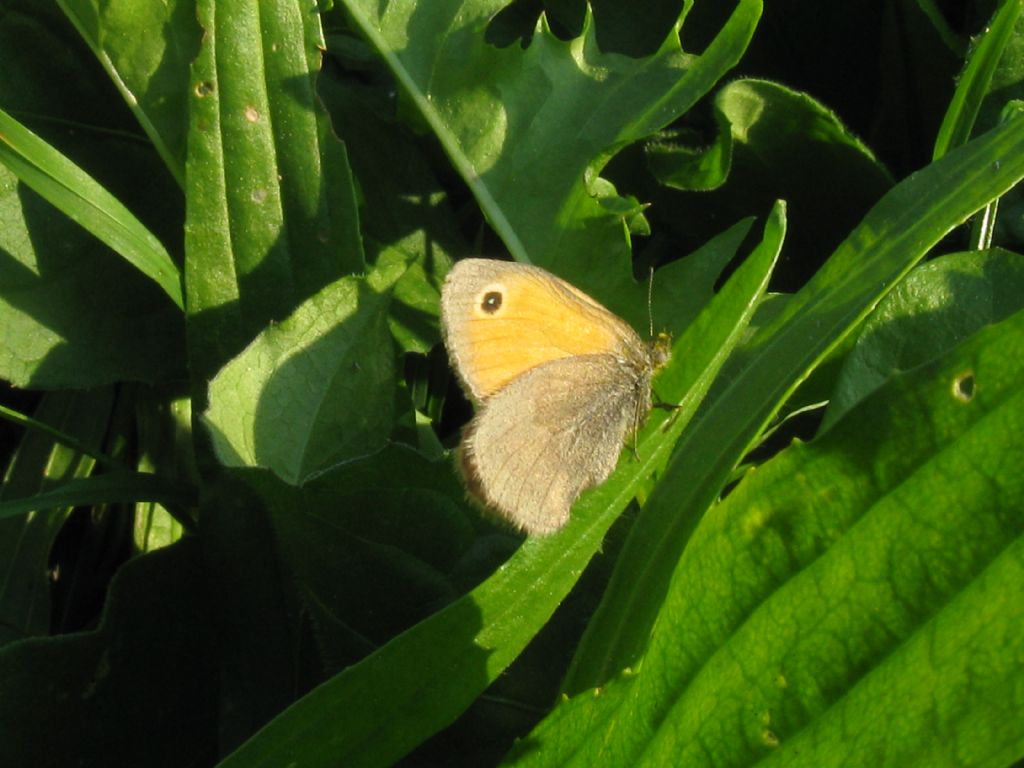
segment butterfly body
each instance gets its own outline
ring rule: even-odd
[[[470,491],[488,507],[528,533],[549,533],[565,525],[571,506],[582,491],[604,481],[615,467],[626,436],[642,422],[651,407],[651,377],[665,357],[660,349],[644,343],[628,324],[568,283],[537,267],[483,259],[468,259],[455,264],[442,288],[442,322],[446,347],[467,394],[477,403],[477,413],[463,434],[458,460]]]

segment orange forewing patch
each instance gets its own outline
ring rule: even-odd
[[[621,320],[569,285],[541,281],[532,275],[509,274],[475,294],[453,333],[460,355],[463,373],[471,390],[479,397],[487,397],[527,371],[549,361],[571,356],[612,352],[621,346],[624,334],[630,333]],[[491,315],[480,307],[484,294],[495,288],[501,292],[501,307]]]

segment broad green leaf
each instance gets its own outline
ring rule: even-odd
[[[309,5],[287,0],[261,4],[204,0],[198,3],[199,22],[203,30],[202,46],[192,67],[187,169],[186,277],[193,375],[200,381],[211,376],[271,321],[281,319],[328,283],[364,268],[354,189],[344,146],[331,134],[328,119],[314,92],[323,46],[319,15]]]
[[[608,303],[616,311],[638,322],[642,293],[631,281],[627,227],[612,186],[598,177],[604,165],[621,148],[655,132],[689,109],[740,59],[761,13],[759,0],[743,0],[700,57],[682,51],[678,37],[687,6],[657,52],[643,60],[599,51],[589,13],[579,36],[565,43],[554,36],[543,16],[525,50],[516,44],[501,49],[486,41],[486,28],[505,0],[465,0],[445,4],[379,3],[368,0],[347,0],[343,3],[360,29],[388,64],[474,194],[487,219],[515,259],[543,265]]]
[[[372,251],[375,243],[419,254],[429,254],[436,262],[444,262],[466,250],[449,198],[435,168],[428,162],[427,141],[397,120],[394,114],[394,101],[389,94],[358,81],[323,76],[318,81],[318,90],[330,114],[333,128],[346,144],[354,174],[359,181],[361,228],[367,241],[367,251]],[[338,52],[338,48],[354,46],[356,42],[336,35],[328,38],[328,51],[340,58],[343,66],[351,60]],[[376,64],[382,72],[372,71],[372,77],[391,80],[382,64]],[[373,57],[373,51],[360,42],[366,56]]]
[[[1024,312],[984,329],[951,353],[876,390],[818,441],[796,444],[750,474],[697,528],[674,574],[640,671],[612,681],[603,692],[585,692],[561,707],[518,748],[508,764],[522,766],[621,765],[1005,766],[1024,755],[1024,695],[1019,628],[1024,617],[1024,473]]]
[[[0,763],[7,765],[100,765],[114,767],[209,765],[216,757],[217,690],[214,640],[205,600],[207,587],[198,541],[192,539],[127,564],[115,577],[100,626],[94,630],[55,637],[31,638],[0,649]]]
[[[857,402],[894,374],[924,363],[945,352],[986,324],[1000,321],[1024,307],[1024,257],[1006,250],[948,254],[918,267],[885,298],[865,321],[855,345],[845,360],[823,424],[823,429],[834,423]]]
[[[517,553],[486,582],[388,643],[383,648],[321,686],[296,703],[220,764],[222,768],[278,764],[283,760],[298,760],[309,766],[387,766],[454,719],[513,661],[563,600],[601,544],[607,530],[650,473],[661,464],[749,320],[763,292],[780,247],[784,225],[780,210],[771,219],[762,243],[677,343],[676,350],[689,349],[662,373],[658,392],[681,403],[668,427],[664,418],[653,418],[636,441],[637,461],[623,461],[605,484],[585,495],[575,507],[572,519],[558,535],[527,540]]]
[[[374,260],[378,253],[394,249],[409,254],[410,268],[396,286],[389,321],[396,340],[404,351],[428,352],[438,340],[439,288],[454,255],[469,251],[462,239],[447,194],[425,158],[424,141],[394,119],[392,101],[376,90],[361,84],[322,77],[317,85],[332,118],[332,124],[348,148],[354,172],[359,184],[361,228],[365,235],[368,258]],[[328,42],[335,49],[357,45],[352,39],[336,36]],[[370,58],[374,54],[365,45],[359,44],[363,53]]]
[[[439,333],[440,284],[451,265],[442,254],[436,259],[411,261],[408,268],[394,287],[393,298],[388,315],[388,321],[391,332],[403,351],[412,351],[424,354],[429,353],[436,343]]]
[[[252,343],[218,373],[209,387],[210,404],[203,419],[212,436],[215,452],[224,466],[269,468],[288,483],[299,484],[332,465],[380,450],[390,434],[393,422],[395,355],[386,319],[393,287],[407,266],[393,259],[367,277],[343,277],[301,304],[288,318],[265,329]]]
[[[158,287],[125,261],[16,180],[5,168],[0,167],[0,302],[0,376],[19,386],[39,388],[93,387],[119,380],[151,381],[182,372],[184,360],[184,338],[181,313]]]
[[[473,585],[463,583],[464,562],[475,541],[476,512],[465,510],[464,491],[446,460],[429,462],[408,448],[390,446],[376,455],[331,469],[297,489],[264,472],[237,473],[238,478],[254,489],[269,513],[278,543],[281,562],[297,589],[302,606],[316,617],[312,629],[320,650],[332,673],[354,662],[452,600]],[[491,560],[491,571],[501,563]]]
[[[296,605],[288,597],[292,589],[281,561],[278,542],[263,500],[239,476],[238,470],[208,474],[200,488],[199,533],[208,585],[209,621],[218,639],[214,652],[219,690],[217,723],[219,755],[230,752],[295,700],[298,671],[304,657]]]
[[[58,0],[58,4],[90,47],[178,183],[184,185],[189,92],[190,88],[189,66],[199,50],[200,30],[197,24],[195,0],[118,0],[102,3],[97,0]]]
[[[736,152],[740,153],[736,160],[748,166],[764,166],[776,174],[792,174],[794,178],[783,178],[777,190],[802,190],[808,186],[809,176],[819,181],[822,176],[854,179],[864,188],[859,190],[843,189],[844,194],[879,196],[891,183],[889,175],[866,146],[843,125],[836,114],[808,95],[769,81],[743,78],[726,84],[715,95],[714,106],[720,134],[717,141],[707,150],[718,173],[709,176],[706,162],[692,148],[655,140],[646,146],[645,151],[652,171],[661,183],[682,189],[713,189],[724,183]],[[829,198],[837,193],[816,183],[818,193],[828,196],[820,204],[829,208]],[[705,172],[692,178],[691,169],[696,159]],[[793,201],[792,194],[785,194],[787,201]]]
[[[124,206],[92,178],[59,152],[0,109],[0,161],[24,183],[74,221],[91,233],[157,284],[180,309],[183,305],[180,272],[163,246]]]
[[[869,213],[807,285],[789,301],[773,322],[758,331],[742,352],[747,361],[713,397],[703,413],[677,446],[673,458],[630,534],[600,606],[583,637],[564,687],[570,693],[597,686],[641,658],[670,578],[699,519],[719,495],[736,466],[793,391],[897,283],[948,231],[1024,177],[1024,119],[1015,120],[991,131],[896,185]]]
[[[101,386],[114,381],[156,381],[184,370],[184,326],[179,309],[152,282],[13,177],[4,166],[0,169],[0,376],[25,387],[56,388]],[[164,172],[159,159],[137,132],[131,115],[55,3],[9,0],[0,16],[0,108],[49,144],[125,203],[172,254],[180,251],[182,201],[171,177]]]
[[[314,89],[324,43],[315,6],[287,0],[260,3],[202,0],[196,4],[203,43],[191,69],[186,187],[187,208],[185,240],[190,369],[196,414],[208,408],[207,383],[259,334],[337,280],[365,270],[354,186],[343,145],[334,137]],[[294,699],[301,661],[300,636],[270,520],[257,496],[233,479],[212,472],[201,489],[200,528],[218,643],[220,699],[219,744],[223,752],[234,748]],[[384,323],[384,307],[364,315]],[[337,318],[323,317],[324,328],[337,326]],[[284,390],[294,396],[294,376]],[[353,414],[375,420],[379,413]],[[213,460],[201,454],[200,463],[208,466]],[[302,465],[290,464],[289,471],[301,471]]]
[[[715,140],[686,126],[663,132],[644,145],[646,164],[665,188],[639,191],[652,205],[651,215],[656,224],[669,224],[684,237],[699,241],[722,228],[720,223],[761,212],[777,198],[785,199],[794,219],[787,237],[787,257],[776,276],[775,290],[790,290],[789,286],[802,284],[814,269],[894,183],[889,172],[833,111],[809,95],[769,81],[748,78],[733,81],[720,87],[710,106],[717,129]]]

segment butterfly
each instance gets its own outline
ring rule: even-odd
[[[640,425],[652,407],[651,382],[654,371],[668,360],[667,348],[661,342],[645,343],[631,326],[574,286],[538,267],[488,259],[469,259],[458,262],[448,274],[441,294],[441,317],[445,346],[465,391],[477,406],[476,415],[464,429],[457,459],[469,492],[498,515],[530,534],[554,533],[568,521],[572,505],[583,491],[604,481],[613,472],[627,436]]]

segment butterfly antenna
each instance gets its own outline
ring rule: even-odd
[[[654,267],[651,267],[651,271],[647,274],[647,329],[650,334],[648,338],[654,339]]]

